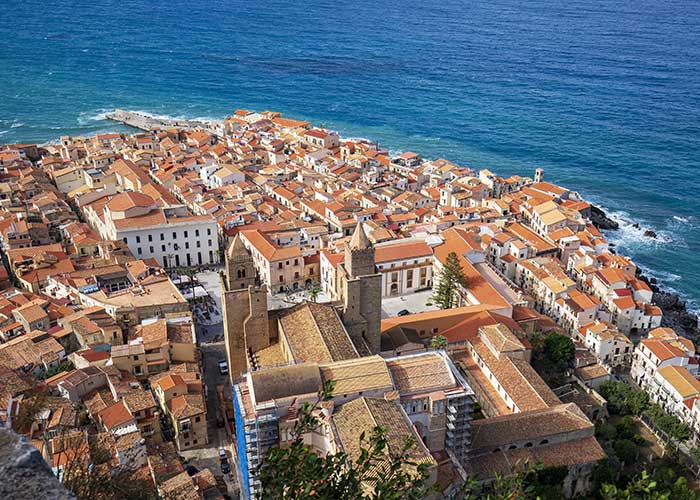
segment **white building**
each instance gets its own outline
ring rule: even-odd
[[[649,332],[649,336],[638,344],[634,351],[631,369],[631,377],[644,389],[648,388],[652,383],[659,369],[668,366],[688,367],[692,374],[698,374],[698,366],[695,356],[695,351],[692,341],[678,335],[671,328],[658,328]]]
[[[433,256],[431,247],[423,240],[399,240],[375,245],[375,262],[378,270],[382,276],[382,297],[397,296],[415,292],[422,289],[432,288],[433,282]]]
[[[632,342],[623,334],[618,331],[613,325],[604,322],[597,321],[581,326],[577,331],[577,336],[594,355],[601,364],[611,367],[627,365],[631,362],[633,347]]]
[[[219,262],[217,222],[213,217],[207,215],[191,217],[184,206],[160,208],[151,197],[142,193],[124,192],[111,197],[103,197],[83,207],[86,219],[104,240],[123,240],[137,259],[153,258],[164,267],[190,266],[214,264]]]

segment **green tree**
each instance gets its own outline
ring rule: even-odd
[[[599,438],[605,441],[611,441],[617,438],[617,431],[616,426],[608,423],[604,423],[599,426],[597,434]]]
[[[648,406],[650,401],[648,393],[642,391],[638,391],[631,388],[629,394],[627,398],[627,405],[629,410],[632,414],[637,416],[641,415]]]
[[[615,425],[617,436],[621,439],[632,439],[636,435],[637,431],[636,425],[634,419],[629,415],[620,419]]]
[[[591,478],[592,478],[593,487],[594,491],[600,491],[603,484],[611,484],[615,481],[619,467],[619,463],[613,460],[609,457],[600,460],[593,469]]]
[[[447,349],[448,343],[447,338],[442,335],[437,335],[431,338],[430,347],[433,350],[443,350]]]
[[[433,301],[442,309],[448,309],[453,307],[458,293],[459,287],[461,286],[466,288],[468,285],[466,277],[460,264],[458,256],[455,252],[450,252],[447,257],[439,276],[437,287],[433,296]]]
[[[645,470],[641,476],[633,480],[624,489],[612,484],[604,484],[601,491],[601,497],[605,500],[669,500],[670,494],[666,492],[661,492],[657,487],[657,482],[650,477]]]
[[[544,344],[545,353],[552,362],[559,365],[565,365],[573,361],[575,357],[575,347],[571,338],[564,335],[554,333],[545,337]]]
[[[322,290],[318,282],[314,281],[313,281],[310,286],[308,290],[308,292],[312,302],[316,302],[317,299]]]
[[[667,414],[658,404],[651,404],[644,413],[651,419],[655,426],[673,438],[680,441],[685,441],[690,437],[691,433],[688,425],[672,415]]]
[[[639,454],[639,450],[637,445],[633,441],[629,439],[620,439],[614,443],[613,447],[618,458],[626,465],[630,465],[636,462]]]
[[[343,452],[329,454],[322,456],[316,454],[310,446],[304,443],[304,435],[317,429],[322,424],[317,416],[324,402],[331,400],[334,383],[324,383],[315,404],[306,403],[300,407],[293,432],[294,439],[287,448],[271,448],[257,470],[262,485],[258,498],[271,499],[297,500],[312,498],[322,499],[375,500],[422,500],[430,489],[427,484],[428,474],[426,464],[417,464],[411,460],[410,455],[415,443],[411,437],[407,437],[403,447],[398,453],[392,452],[388,446],[386,430],[376,426],[369,436],[361,435],[359,445],[361,450],[357,459],[352,460]],[[365,483],[373,484],[373,491],[369,492],[361,486]]]

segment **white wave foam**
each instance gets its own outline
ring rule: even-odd
[[[643,270],[643,274],[650,278],[656,278],[657,282],[670,283],[676,282],[682,279],[682,276],[668,271],[652,270],[645,268]],[[668,288],[670,291],[670,287],[665,287]]]
[[[15,121],[12,122],[11,127],[12,129],[21,127],[25,125],[23,122]]]
[[[153,118],[163,120],[186,120],[207,122],[216,121],[220,121],[222,118],[202,117],[195,117],[180,115],[175,115],[159,114],[147,111],[139,110],[129,110],[129,111],[147,116]]]
[[[637,249],[650,248],[657,247],[661,245],[672,244],[683,247],[685,243],[682,239],[678,239],[680,235],[676,232],[659,229],[646,224],[642,221],[635,221],[628,212],[621,210],[614,211],[606,209],[601,204],[597,205],[613,220],[619,224],[619,228],[616,230],[605,231],[606,236],[609,241],[613,243],[623,251],[628,250],[632,252]],[[644,236],[647,230],[653,231],[657,237]]]
[[[7,134],[9,131],[9,129],[5,130],[0,130],[0,136]]]

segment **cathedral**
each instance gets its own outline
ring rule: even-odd
[[[222,282],[222,302],[226,348],[230,374],[234,383],[244,372],[270,366],[304,363],[326,363],[376,354],[380,351],[381,296],[381,276],[375,268],[375,251],[364,230],[359,222],[351,239],[344,247],[344,260],[338,267],[336,280],[338,303],[322,304],[307,301],[285,309],[267,311],[267,289],[257,283],[253,259],[238,234],[227,250],[225,276]]]

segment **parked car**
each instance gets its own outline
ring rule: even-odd
[[[401,317],[402,316],[409,315],[411,314],[409,310],[405,309],[403,309],[397,313],[397,316]]]
[[[199,472],[199,471],[195,466],[191,465],[187,465],[185,468],[185,469],[188,474],[188,475],[193,476]]]
[[[220,360],[218,364],[219,370],[222,375],[225,375],[229,373],[228,368],[227,361],[223,360]]]
[[[229,474],[230,472],[230,467],[228,461],[221,461],[221,472],[224,474]]]
[[[223,461],[228,459],[226,451],[224,447],[220,447],[218,451],[219,455],[219,458]]]

